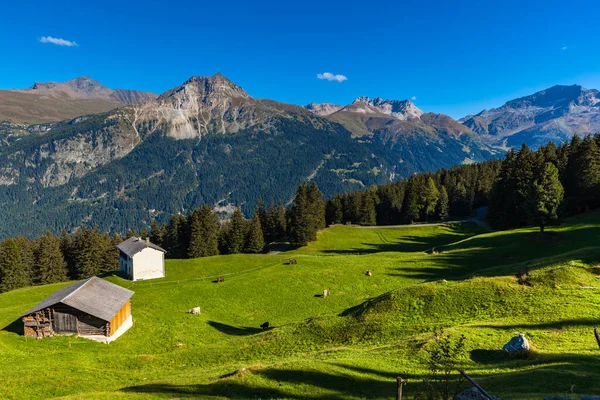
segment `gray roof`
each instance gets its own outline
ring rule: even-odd
[[[147,242],[143,239],[136,237],[132,237],[117,245],[117,248],[130,257],[133,257],[134,255],[148,247],[161,251],[165,253],[167,251],[149,241]]]
[[[133,295],[134,292],[109,282],[97,277],[93,277],[86,280],[81,281],[57,291],[33,308],[20,316],[23,317],[59,303],[65,304],[78,310],[101,319],[108,322],[111,321]]]

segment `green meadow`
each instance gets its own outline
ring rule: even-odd
[[[165,279],[132,283],[112,275],[106,279],[135,291],[132,302],[133,328],[110,346],[75,337],[56,337],[37,340],[23,338],[19,315],[67,283],[21,289],[0,296],[0,399],[49,398],[78,399],[171,399],[194,398],[225,399],[393,399],[396,375],[408,379],[404,397],[412,399],[425,388],[423,381],[427,374],[425,347],[438,327],[453,335],[466,335],[467,354],[459,364],[489,392],[505,399],[536,399],[556,395],[600,395],[600,352],[592,330],[600,321],[600,293],[594,288],[600,285],[600,213],[589,213],[567,220],[541,237],[534,228],[490,233],[476,224],[374,228],[335,226],[321,231],[315,243],[275,254],[220,256],[189,260],[168,260]],[[501,347],[517,332],[525,333],[535,350],[527,359],[505,356]],[[528,270],[528,285],[519,284],[515,275]],[[200,306],[202,315],[189,315],[187,309]],[[273,328],[263,332],[259,327],[267,320]],[[332,294],[322,297],[324,288]],[[222,275],[225,282],[214,282]]]

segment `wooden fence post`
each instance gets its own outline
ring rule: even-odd
[[[486,399],[493,400],[492,396],[491,396],[478,384],[468,375],[466,373],[463,369],[458,369],[462,376],[466,378]]]
[[[396,378],[397,384],[397,389],[396,400],[402,400],[402,386],[406,384],[406,381],[404,380],[399,376]]]
[[[598,331],[597,327],[594,327],[594,334],[598,345],[600,348],[600,333]]]

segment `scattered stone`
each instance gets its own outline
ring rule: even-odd
[[[176,346],[178,348],[184,347],[184,344],[182,343],[177,343]]]
[[[195,307],[191,309],[188,312],[189,314],[198,315],[202,312],[201,311],[200,307]]]
[[[453,400],[488,400],[479,390],[474,387],[472,387],[458,394],[453,397]],[[502,400],[501,398],[494,396],[491,397],[495,400]]]
[[[268,329],[270,325],[268,321],[266,322],[265,322],[259,326],[264,330],[267,330]]]
[[[528,341],[523,334],[518,334],[520,335],[515,336],[507,343],[503,347],[503,351],[504,351],[510,354],[522,354],[528,352],[530,349],[530,345]]]
[[[367,270],[365,274],[365,275],[370,277],[371,275],[372,277],[372,272],[369,270]]]
[[[289,264],[293,265],[297,264],[297,260],[295,259],[290,259]]]
[[[330,295],[330,294],[329,290],[325,289],[324,291],[323,289],[323,297],[326,297]]]

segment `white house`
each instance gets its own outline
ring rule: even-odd
[[[118,245],[117,247],[120,251],[120,271],[132,281],[160,278],[165,277],[164,256],[167,251],[150,242],[148,238],[144,239],[136,237],[131,237]]]

